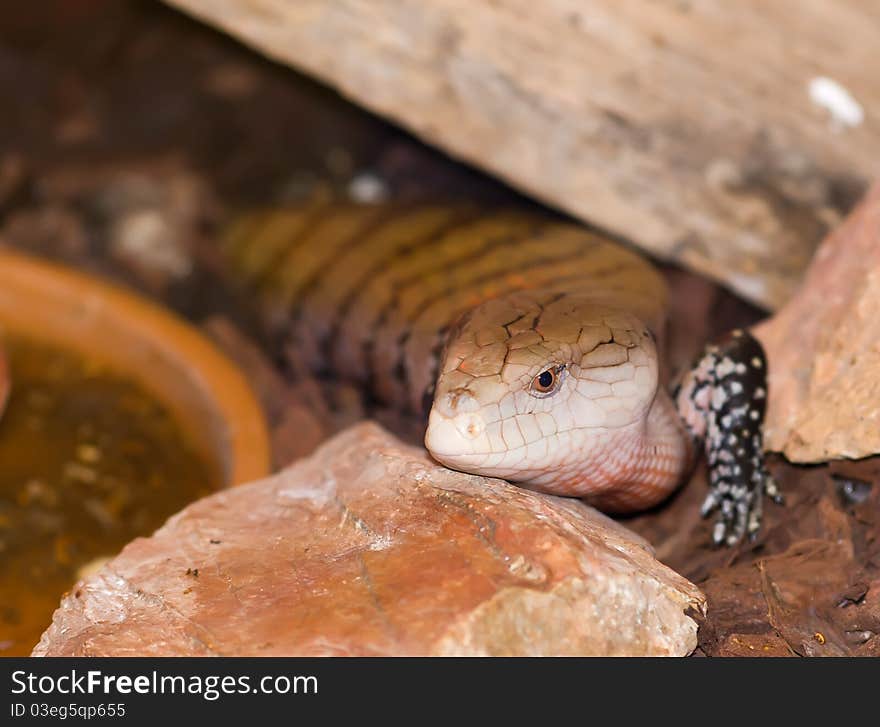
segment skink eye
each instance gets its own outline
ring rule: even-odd
[[[561,375],[564,370],[564,365],[558,365],[547,369],[536,376],[532,381],[530,387],[530,392],[538,397],[549,395],[555,392],[561,379]]]

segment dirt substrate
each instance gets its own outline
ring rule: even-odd
[[[113,0],[59,1],[7,10],[0,19],[0,94],[7,100],[0,118],[0,243],[107,275],[159,299],[200,324],[212,317],[211,332],[253,370],[271,370],[271,359],[252,343],[254,314],[223,280],[217,265],[216,232],[235,209],[295,202],[324,193],[368,201],[383,198],[473,199],[529,206],[515,193],[460,166],[304,78],[268,62],[157,3]],[[710,525],[697,514],[706,486],[702,468],[670,503],[625,522],[656,545],[659,558],[701,586],[709,597],[709,617],[701,624],[699,655],[880,655],[880,558],[877,460],[799,468],[775,458],[770,466],[788,500],[785,507],[768,505],[765,526],[756,542],[721,550],[708,547]],[[279,461],[288,460],[362,414],[361,401],[337,386],[329,402],[321,385],[273,373],[262,375],[265,399],[270,401]],[[671,339],[673,366],[688,361],[707,339],[731,326],[752,324],[762,313],[692,275],[669,269],[675,293]]]

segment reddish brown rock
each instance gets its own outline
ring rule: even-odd
[[[765,434],[768,449],[782,452],[793,462],[814,462],[842,458],[858,458],[880,453],[880,183],[874,186],[841,227],[821,244],[799,292],[779,313],[755,330],[767,349],[770,369],[769,406]]]
[[[580,502],[536,494],[500,481],[453,472],[435,465],[421,449],[404,445],[374,424],[361,424],[333,438],[311,457],[269,479],[213,495],[186,508],[150,538],[136,540],[97,573],[78,583],[63,601],[34,655],[368,655],[689,654],[696,645],[696,624],[684,611],[704,609],[704,597],[696,587],[654,559],[647,542]]]

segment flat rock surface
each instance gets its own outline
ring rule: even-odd
[[[874,186],[845,222],[823,242],[798,293],[777,315],[755,329],[767,350],[770,369],[768,417],[765,429],[766,445],[794,462],[816,462],[842,458],[861,458],[880,452],[880,260],[880,183]]]
[[[697,625],[684,611],[704,609],[703,596],[695,586],[655,560],[647,542],[580,502],[536,494],[499,481],[451,472],[431,462],[421,450],[402,444],[375,424],[360,424],[333,438],[311,457],[269,479],[210,496],[184,509],[151,537],[136,540],[98,572],[78,583],[64,599],[34,655],[383,655],[396,654],[490,655],[591,654],[687,655],[695,648]]]

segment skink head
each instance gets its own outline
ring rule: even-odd
[[[482,304],[457,326],[450,338],[435,389],[425,440],[426,447],[436,460],[454,469],[526,483],[538,487],[588,463],[592,452],[610,431],[642,425],[656,393],[658,376],[654,341],[635,318],[584,296],[562,296],[537,291],[517,293]]]

